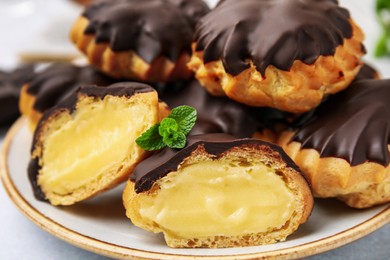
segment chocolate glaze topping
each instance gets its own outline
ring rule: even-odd
[[[44,112],[66,98],[77,89],[80,85],[89,84],[94,84],[104,86],[114,83],[116,81],[102,74],[90,66],[80,67],[70,64],[59,63],[52,65],[37,75],[28,87],[27,92],[35,97],[36,99],[33,106],[34,109],[40,112]]]
[[[192,11],[196,16],[200,16],[209,10],[199,7],[199,0],[190,5],[191,0],[184,1],[164,0],[118,0],[114,1],[108,0],[98,0],[88,6],[83,15],[89,20],[89,24],[85,30],[85,34],[92,34],[96,35],[96,43],[108,43],[113,51],[118,52],[132,50],[147,62],[151,63],[160,56],[164,56],[173,61],[177,60],[183,52],[191,52],[191,41],[193,33],[193,25],[199,17],[190,18]],[[173,3],[180,4],[177,6]]]
[[[255,108],[244,105],[225,97],[217,97],[210,95],[195,79],[181,86],[172,87],[168,85],[165,90],[160,91],[160,98],[172,108],[183,105],[193,106],[197,111],[198,115],[197,122],[190,135],[195,135],[211,133],[224,133],[232,135],[238,138],[251,138],[257,131],[261,131],[265,128],[272,129],[278,123],[282,123],[285,118],[286,113],[270,108]]]
[[[77,92],[73,92],[70,96],[51,109],[45,112],[36,129],[34,134],[31,152],[33,152],[36,148],[39,136],[42,128],[46,122],[47,119],[65,110],[73,113],[76,107],[79,96],[85,96],[103,99],[107,96],[128,97],[141,93],[154,92],[155,90],[148,85],[134,82],[125,82],[123,83],[117,83],[106,87],[92,86],[84,86],[79,88]],[[42,191],[37,182],[37,178],[40,170],[39,159],[36,158],[31,160],[28,169],[28,176],[36,199],[41,200],[46,200]]]
[[[390,139],[390,80],[376,80],[368,79],[354,82],[349,88],[344,91],[332,96],[317,109],[312,119],[301,128],[291,140],[300,142],[305,149],[314,149],[318,151],[322,157],[335,157],[345,159],[353,166],[368,162],[375,162],[387,167],[390,161],[388,146]]]
[[[379,73],[372,67],[366,63],[364,63],[356,77],[355,80],[356,81],[364,79],[375,79],[379,78]]]
[[[226,134],[208,134],[204,135],[189,136],[187,139],[187,144],[185,148],[180,150],[176,149],[166,148],[140,163],[135,169],[130,178],[131,182],[135,182],[135,188],[136,194],[150,190],[156,181],[164,177],[171,172],[176,171],[185,158],[189,157],[199,146],[203,146],[207,153],[218,156],[232,148],[237,147],[260,145],[266,146],[277,152],[286,163],[288,167],[300,172],[299,168],[294,163],[284,152],[280,147],[263,141],[252,139],[238,139]]]
[[[10,123],[14,120],[20,115],[18,106],[19,100],[20,90],[22,86],[33,78],[35,74],[33,65],[24,65],[12,71],[0,71],[0,125]]]
[[[204,63],[218,60],[222,60],[225,70],[232,75],[236,75],[249,67],[248,60],[252,60],[258,71],[264,76],[266,69],[270,64],[281,70],[288,71],[296,59],[308,64],[313,64],[320,55],[333,55],[337,47],[343,44],[345,38],[352,38],[352,27],[349,21],[350,16],[347,10],[338,6],[337,0],[226,0],[219,2],[217,7],[199,21],[195,35],[196,51],[204,51]]]
[[[181,9],[187,17],[188,21],[192,27],[194,29],[196,25],[199,20],[210,11],[210,9],[208,5],[202,0],[169,0],[170,2]]]

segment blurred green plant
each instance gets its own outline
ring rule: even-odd
[[[376,12],[383,30],[383,34],[379,40],[376,48],[375,55],[377,57],[390,56],[390,0],[377,0],[376,5]]]

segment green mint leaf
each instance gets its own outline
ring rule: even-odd
[[[171,148],[176,149],[181,149],[185,147],[186,143],[186,135],[180,132],[176,132],[168,136],[164,136],[164,138],[163,140],[166,145]]]
[[[178,132],[179,126],[175,119],[170,118],[166,118],[164,119],[163,119],[159,127],[159,135],[163,137],[171,135],[177,132]]]
[[[175,120],[177,120],[176,121],[178,125],[178,131],[184,134],[184,135],[188,135],[194,126],[196,122],[197,116],[197,111],[193,107],[187,106],[179,106],[171,111],[171,114],[167,117]]]
[[[152,151],[159,150],[167,146],[164,142],[162,136],[160,136],[159,131],[160,124],[157,124],[149,129],[136,139],[136,143],[143,149],[148,151]]]
[[[387,46],[387,38],[386,34],[384,34],[379,41],[376,48],[375,52],[375,56],[377,57],[381,57],[386,55],[387,53],[388,55]]]
[[[186,143],[186,137],[190,132],[195,124],[197,117],[197,112],[194,108],[187,106],[181,106],[172,110],[171,114],[166,118],[161,121],[161,123],[156,125],[152,127],[144,133],[138,138],[137,138],[136,142],[142,149],[150,151],[159,150],[167,146],[174,149],[181,149],[185,147]]]
[[[389,10],[390,8],[390,2],[387,0],[377,0],[376,3],[376,10],[377,14],[381,14],[379,13],[383,10]]]

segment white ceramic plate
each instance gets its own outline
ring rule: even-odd
[[[266,257],[276,257],[280,259],[298,258],[326,251],[340,246],[362,237],[381,227],[390,220],[390,206],[386,205],[366,210],[354,210],[334,200],[324,200],[316,201],[316,205],[310,220],[284,242],[271,245],[240,248],[218,249],[173,249],[166,246],[162,236],[149,233],[134,226],[125,216],[121,198],[122,186],[94,199],[69,207],[54,207],[47,203],[38,201],[34,198],[26,171],[29,160],[29,148],[32,138],[31,134],[24,119],[20,119],[8,133],[4,143],[2,158],[2,180],[9,195],[17,207],[29,218],[39,226],[54,235],[72,244],[97,253],[117,258],[132,258],[136,257],[160,259],[191,259],[198,258],[231,259],[244,259]]]

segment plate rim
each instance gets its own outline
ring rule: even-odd
[[[21,116],[12,126],[5,136],[0,154],[0,174],[2,182],[6,192],[16,207],[31,221],[39,227],[54,236],[68,243],[91,252],[110,257],[125,259],[211,259],[219,259],[223,260],[236,259],[291,259],[305,257],[325,252],[342,246],[357,240],[375,231],[390,222],[390,205],[382,211],[366,221],[328,237],[303,244],[283,249],[279,249],[263,252],[243,254],[228,255],[190,255],[163,253],[153,252],[121,246],[89,237],[68,228],[49,218],[29,204],[26,200],[19,192],[13,182],[9,173],[8,160],[9,151],[14,137],[27,122],[25,118]]]

